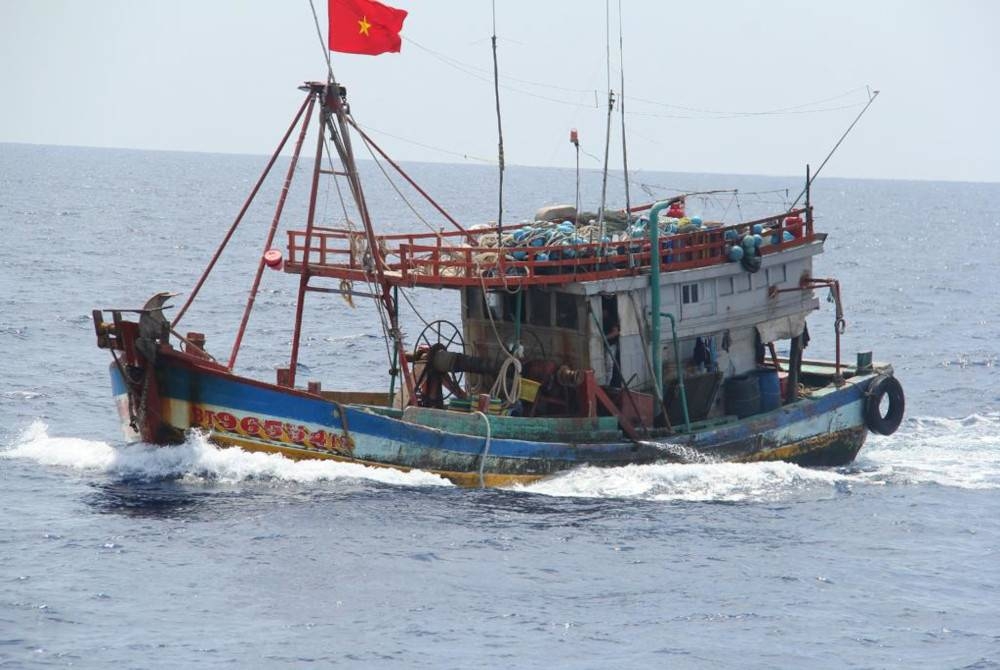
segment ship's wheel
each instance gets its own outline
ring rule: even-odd
[[[423,368],[415,381],[415,393],[418,405],[439,407],[443,405],[443,401],[457,394],[462,394],[464,371],[444,371],[436,369],[433,363],[435,355],[439,352],[464,353],[465,344],[460,330],[449,320],[436,320],[426,325],[415,340],[413,360],[424,362]]]

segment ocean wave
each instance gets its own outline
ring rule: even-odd
[[[37,391],[32,391],[23,390],[19,391],[5,391],[0,394],[0,398],[7,400],[34,400],[40,398],[47,398],[48,396],[44,393]]]
[[[304,483],[328,482],[344,479],[360,479],[400,486],[451,486],[448,481],[433,474],[421,471],[403,472],[395,469],[371,467],[358,464],[316,460],[294,461],[277,454],[251,453],[235,448],[219,449],[201,435],[194,435],[182,444],[174,446],[158,446],[139,444],[115,447],[105,442],[79,438],[49,436],[47,424],[36,420],[8,447],[0,452],[0,457],[33,460],[41,465],[104,473],[118,478],[138,480],[179,479],[232,483],[247,481],[270,481]]]

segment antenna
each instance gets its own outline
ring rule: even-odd
[[[494,75],[494,85],[498,134],[498,154],[499,176],[498,201],[497,231],[499,239],[502,235],[503,191],[504,161],[504,154],[498,76],[496,23],[495,0],[492,0],[492,51]]]
[[[570,142],[575,146],[576,160],[576,182],[575,205],[575,213],[574,215],[575,223],[579,223],[580,197],[580,173],[579,162],[580,148],[577,128],[573,128],[570,132]]]
[[[794,209],[797,204],[807,192],[813,182],[847,136],[879,95],[880,90],[869,91],[869,99],[867,103],[833,147],[812,176],[810,178],[807,172],[807,181],[805,186],[802,191],[789,208],[789,210]]]
[[[618,0],[619,38],[620,82],[619,107],[621,118],[623,165],[625,196],[625,204],[626,222],[630,220],[630,216],[629,212],[631,208],[627,158],[627,150],[624,101],[624,64],[623,47],[622,24],[622,5],[621,0]]]
[[[606,8],[606,60],[608,95],[608,110],[606,128],[606,136],[603,168],[602,189],[600,207],[598,215],[598,235],[602,243],[605,233],[604,215],[606,204],[606,197],[610,143],[611,122],[614,104],[614,93],[611,89],[610,48],[610,0],[605,0]]]

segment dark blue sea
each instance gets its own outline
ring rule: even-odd
[[[277,456],[218,450],[198,438],[170,449],[123,444],[110,392],[107,353],[96,348],[90,313],[93,308],[136,308],[158,290],[188,294],[266,161],[261,157],[0,144],[0,668],[1000,668],[1000,184],[818,179],[812,193],[819,227],[830,235],[815,274],[840,278],[847,312],[846,356],[865,349],[893,365],[907,392],[907,418],[893,437],[872,437],[852,467],[810,470],[786,464],[661,465],[574,471],[531,486],[509,490],[464,490],[425,472],[401,473],[333,463],[294,463]],[[385,390],[386,356],[375,310],[359,298],[354,309],[338,296],[311,294],[301,360],[323,387]],[[273,211],[282,163],[181,327],[207,333],[209,350],[226,359]],[[633,175],[633,202],[686,190],[739,189],[689,200],[688,211],[732,222],[780,210],[802,187],[803,178],[639,172]],[[296,277],[268,271],[236,369],[268,379],[289,357]],[[489,165],[408,164],[407,169],[467,225],[497,219],[496,174]],[[530,217],[539,205],[574,201],[573,171],[513,167],[505,175],[505,222]],[[384,231],[447,225],[425,205],[408,206],[371,162],[363,164],[371,211]],[[409,295],[420,316],[405,316],[411,342],[427,319],[458,319],[456,295],[420,290]],[[833,311],[821,293],[822,309],[810,319],[811,357],[833,357]],[[320,221],[337,226],[344,218],[335,187],[321,185]],[[286,221],[298,227],[305,221],[304,181],[293,188]],[[584,201],[597,208],[601,176],[590,170],[583,177]],[[611,177],[608,202],[621,206],[625,180]]]

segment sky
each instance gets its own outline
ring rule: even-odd
[[[506,164],[569,167],[576,161],[568,131],[579,129],[582,167],[599,169],[605,149],[609,51],[612,89],[620,95],[622,70],[629,168],[638,170],[799,176],[808,162],[815,169],[868,101],[868,87],[881,93],[824,170],[825,176],[1000,182],[1000,3],[988,0],[697,1],[621,0],[623,48],[619,50],[619,0],[496,0],[496,23]],[[299,82],[325,78],[326,64],[308,0],[0,0],[0,142],[257,154],[270,154],[300,104]],[[496,161],[497,138],[491,55],[492,13],[489,0],[395,0],[388,3],[408,11],[401,53],[372,56],[333,54],[334,73],[348,89],[354,118],[397,160],[485,164]],[[615,108],[610,166],[621,166],[621,118]],[[327,0],[314,0],[325,34]]]

